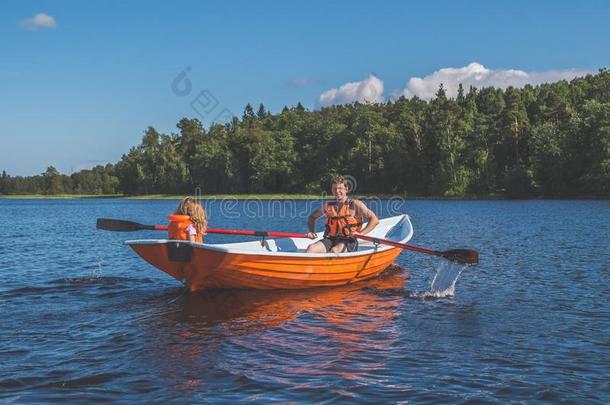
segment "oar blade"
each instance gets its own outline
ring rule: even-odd
[[[442,252],[442,257],[448,260],[470,265],[475,265],[479,263],[479,253],[476,251],[468,249],[454,249]]]
[[[135,222],[130,221],[111,219],[103,218],[98,218],[96,224],[96,228],[109,231],[122,232],[138,231],[147,228],[143,225]]]

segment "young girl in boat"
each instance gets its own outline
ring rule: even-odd
[[[194,197],[186,197],[179,205],[175,212],[168,216],[169,221],[168,232],[169,239],[176,240],[187,240],[199,243],[203,243],[203,238],[206,233],[207,227],[207,216],[204,208]]]

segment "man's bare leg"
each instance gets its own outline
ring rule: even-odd
[[[344,243],[340,242],[341,243],[338,243],[334,246],[331,248],[331,252],[336,253],[343,253],[346,246]]]
[[[321,242],[319,241],[309,245],[307,249],[307,253],[327,253],[325,245]]]

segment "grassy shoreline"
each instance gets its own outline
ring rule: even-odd
[[[352,196],[353,198],[366,199],[394,199],[417,200],[454,200],[458,201],[471,200],[610,200],[610,196],[537,196],[509,197],[501,195],[485,195],[481,196],[473,195],[451,197],[443,196],[419,196],[392,194],[371,194],[361,195],[357,194]],[[115,199],[138,200],[180,200],[186,196],[182,195],[173,195],[157,194],[134,196],[126,196],[121,194],[107,195],[69,194],[46,195],[36,194],[20,194],[18,195],[0,195],[0,199]],[[329,199],[333,197],[328,194],[323,195],[301,194],[217,194],[215,195],[204,195],[200,197],[203,200],[224,200],[228,199],[239,200],[314,200]]]

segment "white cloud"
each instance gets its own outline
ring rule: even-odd
[[[409,98],[415,96],[425,99],[430,99],[434,97],[441,83],[442,83],[449,97],[456,97],[458,86],[461,82],[466,92],[471,85],[479,88],[492,86],[497,88],[522,87],[528,84],[535,85],[543,83],[558,81],[564,79],[568,80],[594,72],[577,69],[555,70],[537,72],[526,72],[521,70],[507,69],[489,69],[476,62],[460,68],[443,68],[423,78],[417,77],[410,78],[403,90],[396,95],[403,95]]]
[[[19,26],[23,29],[35,31],[34,30],[49,28],[48,29],[57,27],[56,20],[51,16],[44,13],[38,13],[32,17],[24,19],[19,22]]]
[[[371,74],[364,80],[357,82],[351,82],[344,84],[338,88],[333,88],[321,94],[318,99],[318,106],[328,106],[338,104],[347,104],[355,102],[370,103],[378,103],[384,100],[383,95],[384,87],[383,82],[376,76]]]
[[[319,84],[322,82],[319,78],[311,77],[293,77],[295,78],[291,78],[287,81],[287,85],[291,86],[292,87],[302,87]]]

